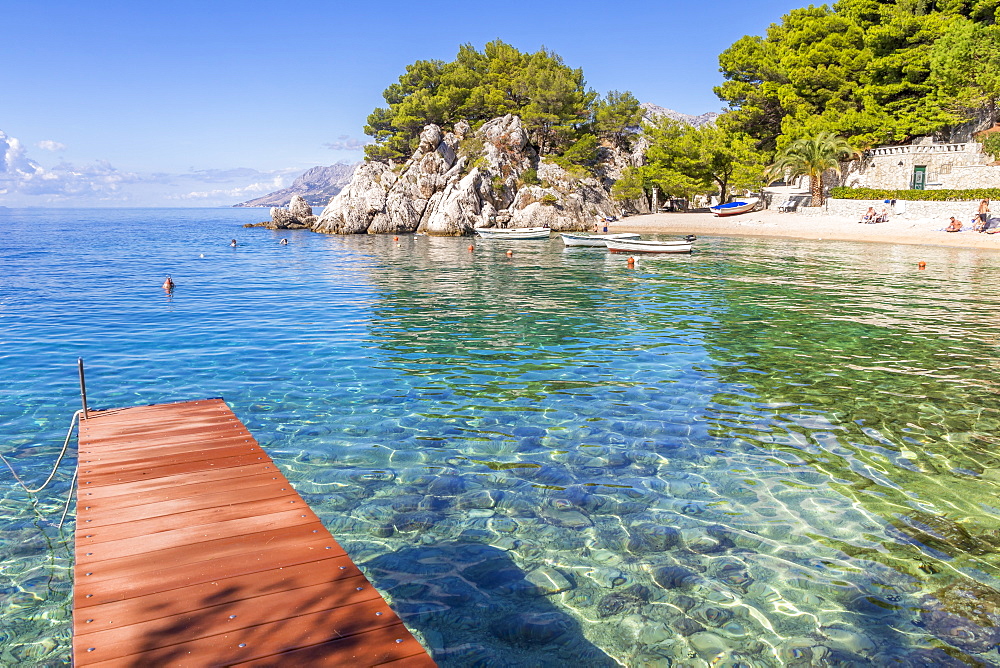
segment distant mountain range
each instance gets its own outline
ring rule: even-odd
[[[715,119],[722,114],[715,112],[709,112],[696,116],[682,113],[657,105],[650,103],[643,103],[639,106],[643,109],[645,117],[650,120],[660,116],[665,116],[683,123],[697,127],[708,124],[714,123]]]
[[[339,163],[334,165],[313,167],[295,179],[291,186],[233,206],[238,207],[287,207],[293,195],[301,195],[309,205],[323,207],[349,183],[355,169],[360,163],[349,164]]]

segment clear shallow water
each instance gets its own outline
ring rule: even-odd
[[[564,250],[558,241],[510,244],[462,239],[338,237],[240,228],[265,212],[238,210],[0,211],[0,446],[31,484],[44,480],[78,400],[74,360],[86,358],[91,406],[106,407],[223,396],[442,666],[625,665],[632,666],[997,665],[1000,623],[1000,459],[997,455],[1000,307],[995,288],[1000,256],[960,250],[781,240],[703,239],[692,256],[641,260],[633,272],[621,257],[590,249]],[[69,660],[71,551],[56,528],[72,471],[69,467],[35,504],[0,469],[0,664],[56,665]],[[167,272],[178,284],[171,297],[158,288]]]

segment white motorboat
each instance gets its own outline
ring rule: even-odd
[[[724,216],[735,215],[750,211],[756,207],[759,202],[759,198],[748,198],[741,200],[737,200],[711,207],[708,209],[717,216]]]
[[[570,233],[562,232],[560,234],[563,241],[566,246],[574,246],[605,247],[605,240],[626,239],[639,239],[640,235],[636,233],[593,234],[587,233]]]
[[[690,253],[694,244],[691,240],[675,241],[658,241],[634,239],[630,240],[606,240],[605,244],[609,251],[614,253]]]
[[[474,228],[474,231],[482,238],[517,240],[549,239],[551,229],[547,227],[528,227],[526,228]]]

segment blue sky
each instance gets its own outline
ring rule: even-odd
[[[761,34],[785,12],[804,3],[774,0],[695,2],[669,0],[662,2],[431,2],[212,1],[140,2],[7,0],[2,7],[6,26],[0,49],[0,159],[0,206],[225,206],[275,190],[312,166],[360,160],[365,116],[383,101],[380,94],[415,59],[452,60],[462,42],[479,47],[497,37],[526,52],[545,47],[561,55],[569,66],[583,68],[589,86],[603,94],[611,89],[630,90],[640,99],[691,114],[722,110],[711,88],[721,82],[716,55],[744,34]]]

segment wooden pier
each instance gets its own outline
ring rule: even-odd
[[[98,411],[81,420],[75,562],[73,658],[76,666],[384,666],[421,668],[435,664],[221,398],[198,401]]]

